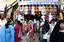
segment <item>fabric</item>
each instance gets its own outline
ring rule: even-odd
[[[4,26],[2,27],[1,28],[1,42],[5,42],[5,26]]]
[[[15,40],[14,38],[15,42],[20,42],[20,38],[18,36],[21,26],[19,24],[15,24],[14,30],[15,30],[14,36]]]
[[[45,20],[48,20],[49,22],[49,17],[47,12],[45,15]]]
[[[36,7],[32,6],[32,10],[31,11],[32,15],[35,15],[35,9],[34,8]]]
[[[63,16],[61,12],[59,15],[60,19],[62,19],[63,21]]]
[[[50,26],[50,32],[51,34],[57,22],[56,21],[53,25],[53,23],[49,24]]]
[[[1,42],[1,28],[0,30],[0,42]]]
[[[1,32],[1,42],[14,42],[14,29],[12,25],[9,25],[9,28],[7,30],[5,26],[2,27]]]
[[[50,28],[50,27],[47,21],[45,21],[45,22],[42,29],[42,33],[44,34],[48,32]]]
[[[59,31],[60,27],[59,25],[64,22],[64,20],[59,20],[61,21],[58,21],[53,30],[50,36],[50,42],[59,42],[63,42],[63,40],[61,41],[61,38],[64,38],[62,35],[64,35],[63,33],[59,33],[60,29]]]
[[[59,42],[64,42],[64,38],[63,35],[64,37],[64,32],[59,32],[59,40],[60,38]]]
[[[5,29],[5,42],[14,42],[14,28],[11,24],[9,27],[10,28]]]
[[[48,16],[49,18],[49,23],[53,18],[53,17],[51,13],[50,12]]]

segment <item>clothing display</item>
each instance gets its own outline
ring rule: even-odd
[[[20,28],[22,28],[17,22],[14,27],[15,32],[14,33],[14,39],[15,37],[14,41],[16,42],[20,42],[20,39],[18,33],[19,35]]]
[[[11,24],[9,27],[10,28],[5,29],[5,42],[14,42],[14,28]]]
[[[1,37],[0,35],[0,41],[3,42],[14,42],[14,29],[12,25],[9,25],[9,28],[4,27],[6,26],[2,26],[1,30],[0,28],[1,31],[0,33]]]

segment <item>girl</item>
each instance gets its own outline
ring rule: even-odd
[[[51,36],[50,37],[50,42],[64,42],[64,20],[61,20],[57,22],[56,26],[55,26],[53,31],[52,32]]]

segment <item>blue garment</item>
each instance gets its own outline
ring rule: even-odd
[[[1,31],[1,42],[5,42],[5,26],[2,26]]]
[[[9,29],[8,27],[7,30],[5,26],[2,27],[1,34],[1,42],[14,42],[14,29],[12,25],[9,25]]]
[[[0,42],[1,42],[1,28],[0,30]]]

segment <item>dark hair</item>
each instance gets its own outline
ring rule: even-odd
[[[59,37],[58,32],[59,34],[60,24],[64,22],[64,20],[59,20],[55,26],[53,31],[52,32],[50,38],[50,42],[53,42],[51,41],[56,42],[54,41],[58,42],[59,38],[57,37]],[[57,40],[56,41],[56,39],[57,39]]]
[[[59,20],[56,25],[55,28],[57,28],[58,31],[60,28],[60,24],[64,22],[64,20]]]
[[[57,19],[53,19],[50,21],[57,21]]]
[[[5,25],[6,28],[9,28],[10,22],[10,21],[9,19]]]
[[[17,23],[21,26],[23,26],[21,22],[20,24],[20,21],[17,21]]]

